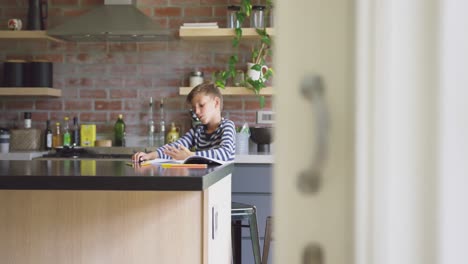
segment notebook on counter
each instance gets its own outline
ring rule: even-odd
[[[159,163],[163,163],[184,164],[199,164],[216,165],[220,165],[230,162],[228,161],[224,161],[206,157],[198,156],[194,155],[196,156],[191,156],[183,160],[163,159],[156,159],[148,161],[143,162],[146,163],[154,163],[152,164]]]

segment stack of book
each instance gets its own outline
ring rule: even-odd
[[[198,22],[196,23],[185,23],[181,26],[180,27],[181,29],[188,28],[219,28],[218,23],[216,22]]]

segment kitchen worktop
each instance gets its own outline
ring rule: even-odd
[[[15,151],[17,152],[0,153],[0,160],[31,160],[35,158],[40,157],[43,155],[49,153],[46,151]]]
[[[164,169],[155,164],[141,167],[134,167],[127,165],[128,161],[74,160],[47,160],[15,161],[1,160],[0,165],[0,189],[58,190],[158,190],[171,191],[194,190],[204,190],[231,173],[233,169],[233,164],[227,164],[220,166],[211,166],[205,169],[193,169],[179,168]]]

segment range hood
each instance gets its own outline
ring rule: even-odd
[[[47,34],[54,37],[68,41],[94,42],[111,41],[121,42],[152,41],[171,40],[171,35],[169,31],[160,28],[157,24],[135,7],[134,0],[105,0],[105,4],[94,9],[78,17],[72,18],[68,20],[63,24],[47,30]]]

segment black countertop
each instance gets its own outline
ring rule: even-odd
[[[154,190],[169,191],[204,190],[233,172],[233,163],[216,166],[211,166],[205,169],[198,169],[176,168],[164,169],[156,164],[140,167],[127,166],[128,161],[75,160],[42,160],[18,161],[0,160],[0,189],[19,190],[146,190],[150,191]]]

